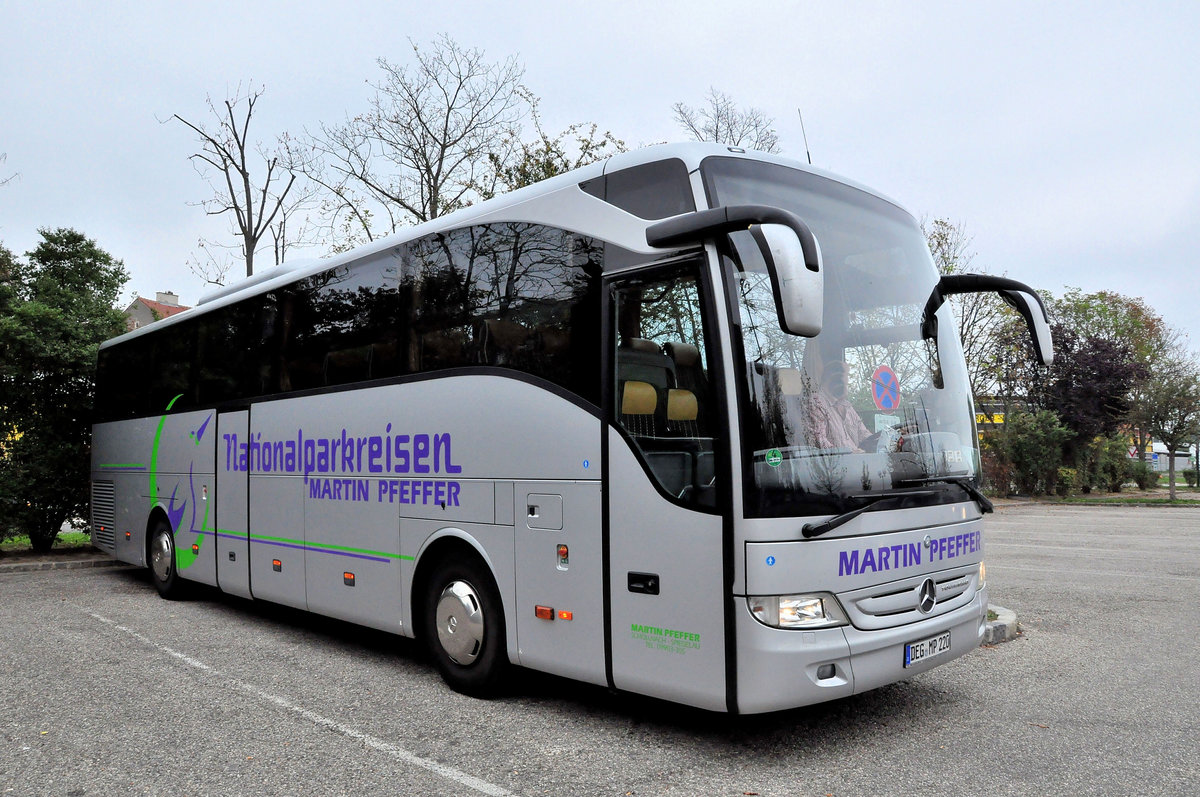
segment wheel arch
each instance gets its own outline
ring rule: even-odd
[[[495,563],[484,545],[472,535],[460,528],[448,527],[439,530],[430,536],[421,546],[417,553],[412,581],[407,597],[413,635],[419,641],[424,631],[421,602],[430,578],[440,562],[470,557],[476,559],[491,577],[501,599],[505,623],[507,653],[510,661],[517,664],[516,645],[516,621],[513,604],[514,596],[506,587],[509,579],[502,579]]]
[[[148,514],[143,532],[143,537],[140,549],[142,559],[141,566],[150,567],[150,547],[152,540],[152,532],[159,521],[164,522],[170,529],[173,537],[176,531],[171,523],[165,508],[161,504],[155,503],[151,508]]]

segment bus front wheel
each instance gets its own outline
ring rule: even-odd
[[[147,559],[153,583],[161,597],[168,599],[178,599],[184,596],[184,584],[178,573],[177,560],[173,535],[169,524],[164,519],[158,519],[151,530]]]
[[[479,697],[493,696],[499,689],[508,668],[505,627],[502,604],[494,581],[481,562],[470,560],[441,562],[428,581],[424,601],[424,642],[437,669],[449,686],[458,692]]]

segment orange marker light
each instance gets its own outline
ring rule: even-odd
[[[193,554],[198,554],[199,552],[199,545],[194,543],[191,547]]]
[[[355,574],[351,572],[344,572],[344,584],[348,586],[355,586]]]
[[[552,607],[537,605],[539,606],[535,606],[535,616],[540,619],[554,621],[554,611]]]
[[[569,621],[573,620],[573,612],[565,610],[560,610],[558,613],[558,617],[560,620]]]

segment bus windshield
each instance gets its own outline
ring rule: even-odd
[[[787,334],[780,328],[771,285],[760,251],[747,231],[732,234],[722,256],[728,279],[737,297],[735,325],[740,332],[740,347],[734,338],[744,386],[741,415],[746,511],[749,516],[805,515],[849,511],[884,494],[911,492],[911,505],[969,499],[960,486],[941,490],[912,489],[931,481],[969,479],[977,476],[979,459],[970,390],[957,331],[948,306],[939,308],[937,328],[922,324],[923,309],[938,280],[922,231],[911,215],[877,196],[811,173],[758,161],[713,156],[704,161],[702,171],[711,205],[766,204],[790,210],[808,222],[820,245],[824,272],[824,326],[818,337],[806,338]]]

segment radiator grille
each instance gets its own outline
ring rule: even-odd
[[[938,573],[913,577],[889,584],[876,586],[839,595],[854,627],[866,630],[873,630],[900,626],[957,609],[971,602],[978,592],[978,564]],[[921,585],[927,578],[933,578],[936,591],[936,604],[932,612],[926,614],[919,610]]]
[[[115,548],[115,488],[113,482],[93,481],[92,486],[92,538],[95,546],[111,553]]]

